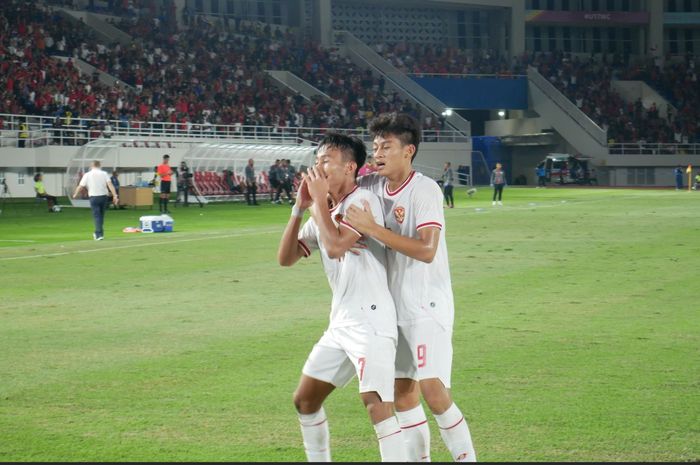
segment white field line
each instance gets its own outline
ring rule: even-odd
[[[4,242],[19,243],[34,243],[38,241],[30,240],[8,240],[0,239],[0,242]]]
[[[143,247],[168,245],[199,241],[225,239],[230,238],[264,234],[281,233],[280,228],[266,230],[248,230],[236,233],[213,236],[198,237],[192,238],[140,243],[117,246],[78,250],[43,254],[27,255],[0,258],[0,261],[5,261],[52,257],[98,252],[136,248]]]

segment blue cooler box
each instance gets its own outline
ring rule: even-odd
[[[157,216],[144,216],[140,217],[140,228],[143,233],[168,232],[173,232],[174,219],[168,215],[159,215]]]

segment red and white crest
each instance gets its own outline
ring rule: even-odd
[[[344,218],[344,217],[341,213],[337,213],[334,218],[337,223],[340,223]]]
[[[400,206],[399,206],[395,208],[393,212],[396,220],[399,224],[402,224],[405,218],[405,208]]]

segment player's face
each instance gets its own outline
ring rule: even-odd
[[[410,165],[412,160],[412,156],[415,152],[415,148],[412,144],[404,145],[400,139],[394,135],[387,135],[383,136],[376,136],[373,143],[373,149],[375,165],[379,174],[386,177],[390,177],[394,174],[405,171],[406,165]]]
[[[322,175],[327,179],[330,189],[334,189],[341,185],[349,175],[354,175],[355,163],[346,161],[341,150],[335,147],[323,146],[318,151],[315,165]]]

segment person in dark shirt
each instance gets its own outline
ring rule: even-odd
[[[120,183],[118,178],[119,174],[117,170],[114,170],[111,175],[110,179],[115,189],[117,196],[119,196]],[[119,205],[119,202],[114,202],[113,198],[110,198],[110,203],[111,201],[113,205],[113,209],[124,209],[125,207],[121,205]]]
[[[272,203],[279,203],[279,198],[280,176],[280,160],[278,159],[271,165],[268,172],[268,177],[270,185],[270,199]]]
[[[240,183],[238,183],[233,171],[229,170],[224,170],[224,176],[225,182],[228,188],[230,193],[236,193],[240,194],[243,193]]]
[[[498,201],[498,205],[502,205],[502,196],[503,190],[506,185],[505,173],[502,168],[502,164],[497,162],[496,167],[491,174],[490,184],[494,189],[492,205],[496,205]]]
[[[256,200],[257,186],[253,159],[249,159],[248,164],[245,168],[246,194],[245,193],[247,204],[250,205],[259,205]]]

